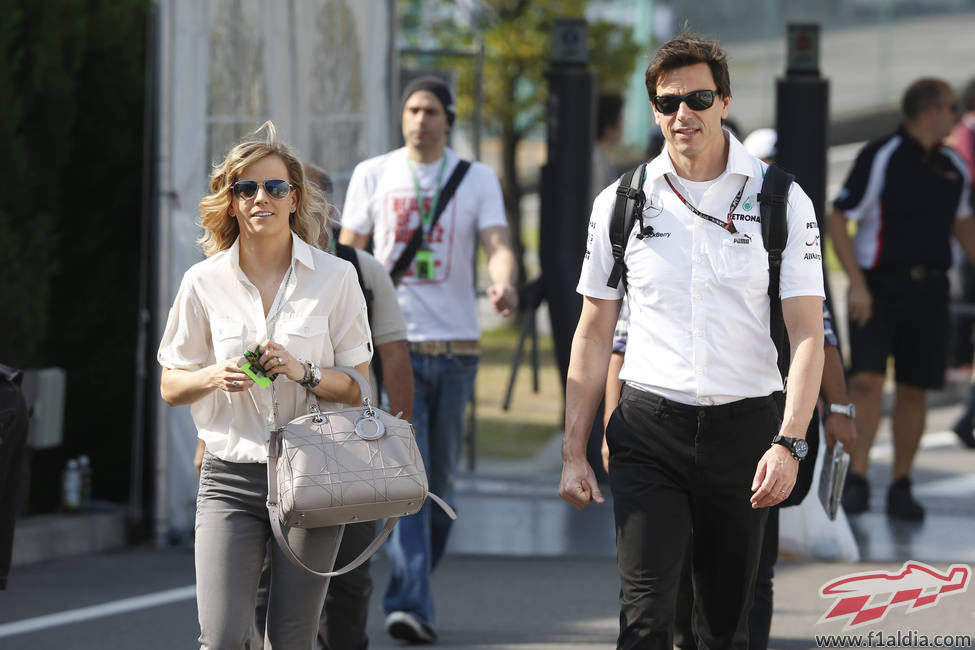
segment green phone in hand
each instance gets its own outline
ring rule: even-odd
[[[259,362],[260,354],[260,349],[257,344],[246,350],[237,365],[260,387],[265,388],[271,385],[271,382],[276,378],[277,374],[269,377],[264,368]]]

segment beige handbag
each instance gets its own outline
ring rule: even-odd
[[[341,575],[358,567],[376,552],[391,532],[400,517],[417,513],[428,496],[454,520],[456,515],[449,505],[428,490],[427,477],[411,424],[372,405],[371,390],[365,377],[352,367],[334,367],[358,382],[363,400],[362,406],[345,408],[332,412],[320,412],[316,397],[308,390],[309,413],[272,430],[268,450],[268,509],[275,538],[285,555],[299,568],[322,577]],[[347,566],[330,572],[316,572],[303,563],[287,542],[281,527],[312,528],[375,520],[387,518],[384,528],[367,548]],[[277,419],[276,398],[273,411]]]

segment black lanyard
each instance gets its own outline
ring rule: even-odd
[[[441,183],[447,160],[446,154],[444,154],[435,183],[435,193],[427,209],[424,209],[424,199],[417,176],[408,158],[407,165],[411,173],[414,183],[418,205],[417,209],[420,216],[421,222],[419,227],[423,236],[423,244],[428,243],[433,223],[435,210],[438,203],[441,192]]]
[[[748,181],[747,176],[729,208],[726,222],[715,217],[702,212],[684,198],[671,181],[668,175],[664,174],[665,179],[673,192],[691,212],[698,216],[715,224],[732,234],[737,234],[738,231],[734,225],[732,217],[733,212],[738,206]]]

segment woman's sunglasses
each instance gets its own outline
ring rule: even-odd
[[[266,193],[271,197],[275,199],[284,199],[294,187],[287,180],[275,179],[273,180],[267,180],[262,183]],[[246,199],[252,199],[256,194],[260,184],[255,181],[238,181],[231,186],[231,191],[238,197]]]
[[[700,111],[708,109],[713,105],[716,94],[715,90],[697,90],[683,95],[656,95],[653,100],[654,105],[659,113],[666,115],[672,114],[676,112],[683,101],[691,110]]]

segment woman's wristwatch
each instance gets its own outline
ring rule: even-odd
[[[305,376],[300,380],[297,383],[307,389],[313,389],[320,383],[322,376],[321,369],[314,362],[302,360],[302,362],[305,367]]]

